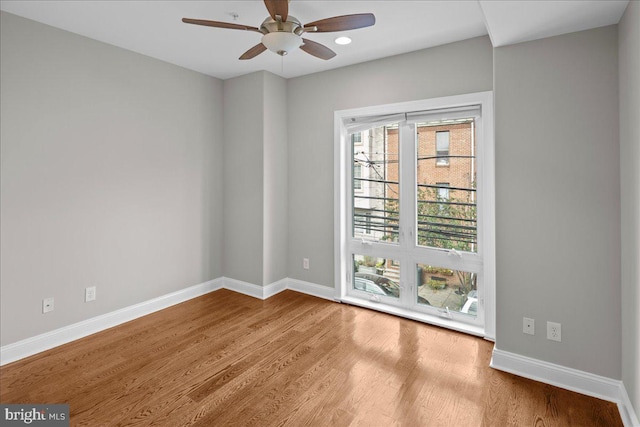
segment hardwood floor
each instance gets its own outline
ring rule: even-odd
[[[0,368],[0,402],[5,403],[69,403],[72,426],[350,426],[622,426],[616,405],[488,368],[493,344],[484,340],[405,319],[287,291],[263,301],[225,290],[221,290]]]

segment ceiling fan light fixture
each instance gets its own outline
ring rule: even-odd
[[[287,32],[278,31],[266,34],[262,37],[262,44],[272,51],[282,56],[301,46],[303,42],[301,37],[295,34]]]
[[[352,39],[348,37],[344,36],[340,37],[339,37],[334,40],[336,44],[341,45],[347,45],[351,43],[352,41]]]
[[[336,56],[335,52],[322,44],[301,36],[306,33],[318,33],[348,31],[373,26],[375,22],[375,16],[370,13],[364,13],[336,16],[315,21],[304,25],[296,18],[288,14],[288,1],[282,0],[263,0],[269,14],[258,28],[234,23],[198,19],[182,18],[183,23],[229,29],[248,31],[260,33],[262,37],[261,42],[249,49],[240,56],[238,60],[246,60],[254,58],[268,49],[283,57],[292,51],[299,48],[306,53],[322,60],[328,60]],[[232,11],[231,16],[236,20],[238,14]],[[344,39],[347,43],[351,40],[345,37]]]

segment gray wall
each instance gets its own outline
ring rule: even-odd
[[[263,119],[264,79],[262,71],[224,81],[224,237],[223,274],[227,277],[255,284],[262,284],[263,276],[263,137]]]
[[[221,276],[221,214],[222,81],[2,12],[0,26],[0,59],[1,227],[0,325],[3,345],[178,290]],[[84,287],[97,285],[97,301],[84,304]],[[41,314],[41,299],[55,296],[55,311]]]
[[[619,25],[619,69],[621,182],[622,292],[622,378],[626,389],[634,406],[636,414],[640,414],[640,267],[640,119],[640,45],[640,2],[631,1],[628,6]]]
[[[639,242],[638,87],[638,40],[638,4],[632,2],[620,26],[620,67],[618,71],[616,26],[494,49],[484,37],[285,81],[264,71],[222,82],[158,61],[3,13],[1,25],[1,272],[2,345],[224,275],[255,284],[269,284],[286,276],[333,287],[333,112],[337,110],[495,89],[496,116],[498,348],[613,378],[623,378],[637,409],[640,390],[638,363],[640,353],[638,251]],[[546,320],[563,323],[563,343],[543,339]],[[536,317],[538,333],[533,338],[521,333],[521,317]],[[90,305],[82,302],[84,286],[98,285],[98,300]],[[56,311],[41,315],[42,297],[56,296]],[[311,258],[311,270],[302,270],[302,257]],[[618,117],[622,144],[618,144]]]
[[[263,75],[264,81],[264,173],[263,189],[264,193],[264,265],[262,285],[267,285],[288,277],[288,174],[287,149],[287,87],[286,80],[267,71]]]
[[[262,286],[287,278],[287,189],[286,80],[267,72],[256,72],[224,81],[224,241],[223,272],[226,277]]]
[[[495,49],[494,53],[496,126],[496,146],[497,348],[616,379],[621,376],[620,263],[620,198],[619,175],[617,27],[611,26]],[[563,343],[546,340],[546,321],[561,322]],[[536,336],[522,334],[522,316],[536,318]]]
[[[481,37],[460,42],[288,80],[289,195],[289,277],[327,286],[334,287],[334,213],[333,114],[336,110],[492,90],[492,47],[488,37]],[[310,270],[303,270],[302,257],[310,257]]]

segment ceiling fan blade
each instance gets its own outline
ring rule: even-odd
[[[276,15],[280,15],[283,23],[287,21],[288,15],[288,0],[264,0],[265,5],[272,19],[276,20]]]
[[[357,14],[338,16],[315,21],[304,25],[305,28],[312,27],[317,27],[316,32],[332,32],[350,30],[372,26],[375,24],[375,16],[370,13],[365,13],[363,14]]]
[[[183,18],[182,22],[186,23],[191,24],[214,27],[221,28],[241,30],[253,31],[261,33],[259,29],[255,27],[247,26],[243,25],[224,22],[197,19]]]
[[[321,59],[327,60],[333,58],[337,54],[327,47],[319,43],[303,38],[303,44],[299,47],[305,52]]]
[[[251,48],[238,58],[241,60],[246,60],[251,59],[255,57],[263,52],[267,49],[262,43],[260,43],[255,46]]]

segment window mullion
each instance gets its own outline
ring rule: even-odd
[[[415,247],[416,236],[415,221],[415,203],[413,202],[415,189],[415,145],[415,126],[402,121],[399,125],[400,191],[400,226],[403,231],[403,235],[400,244],[402,256],[400,260],[401,266],[401,280],[405,289],[402,295],[403,304],[409,305],[415,292],[416,281],[415,276],[412,272],[414,269],[411,259],[412,252]]]
[[[400,127],[400,169],[401,176],[400,193],[400,225],[403,230],[403,239],[401,244],[403,252],[407,253],[415,247],[415,208],[412,202],[415,179],[415,168],[411,167],[414,161],[414,144],[412,131],[414,127],[403,122]]]

